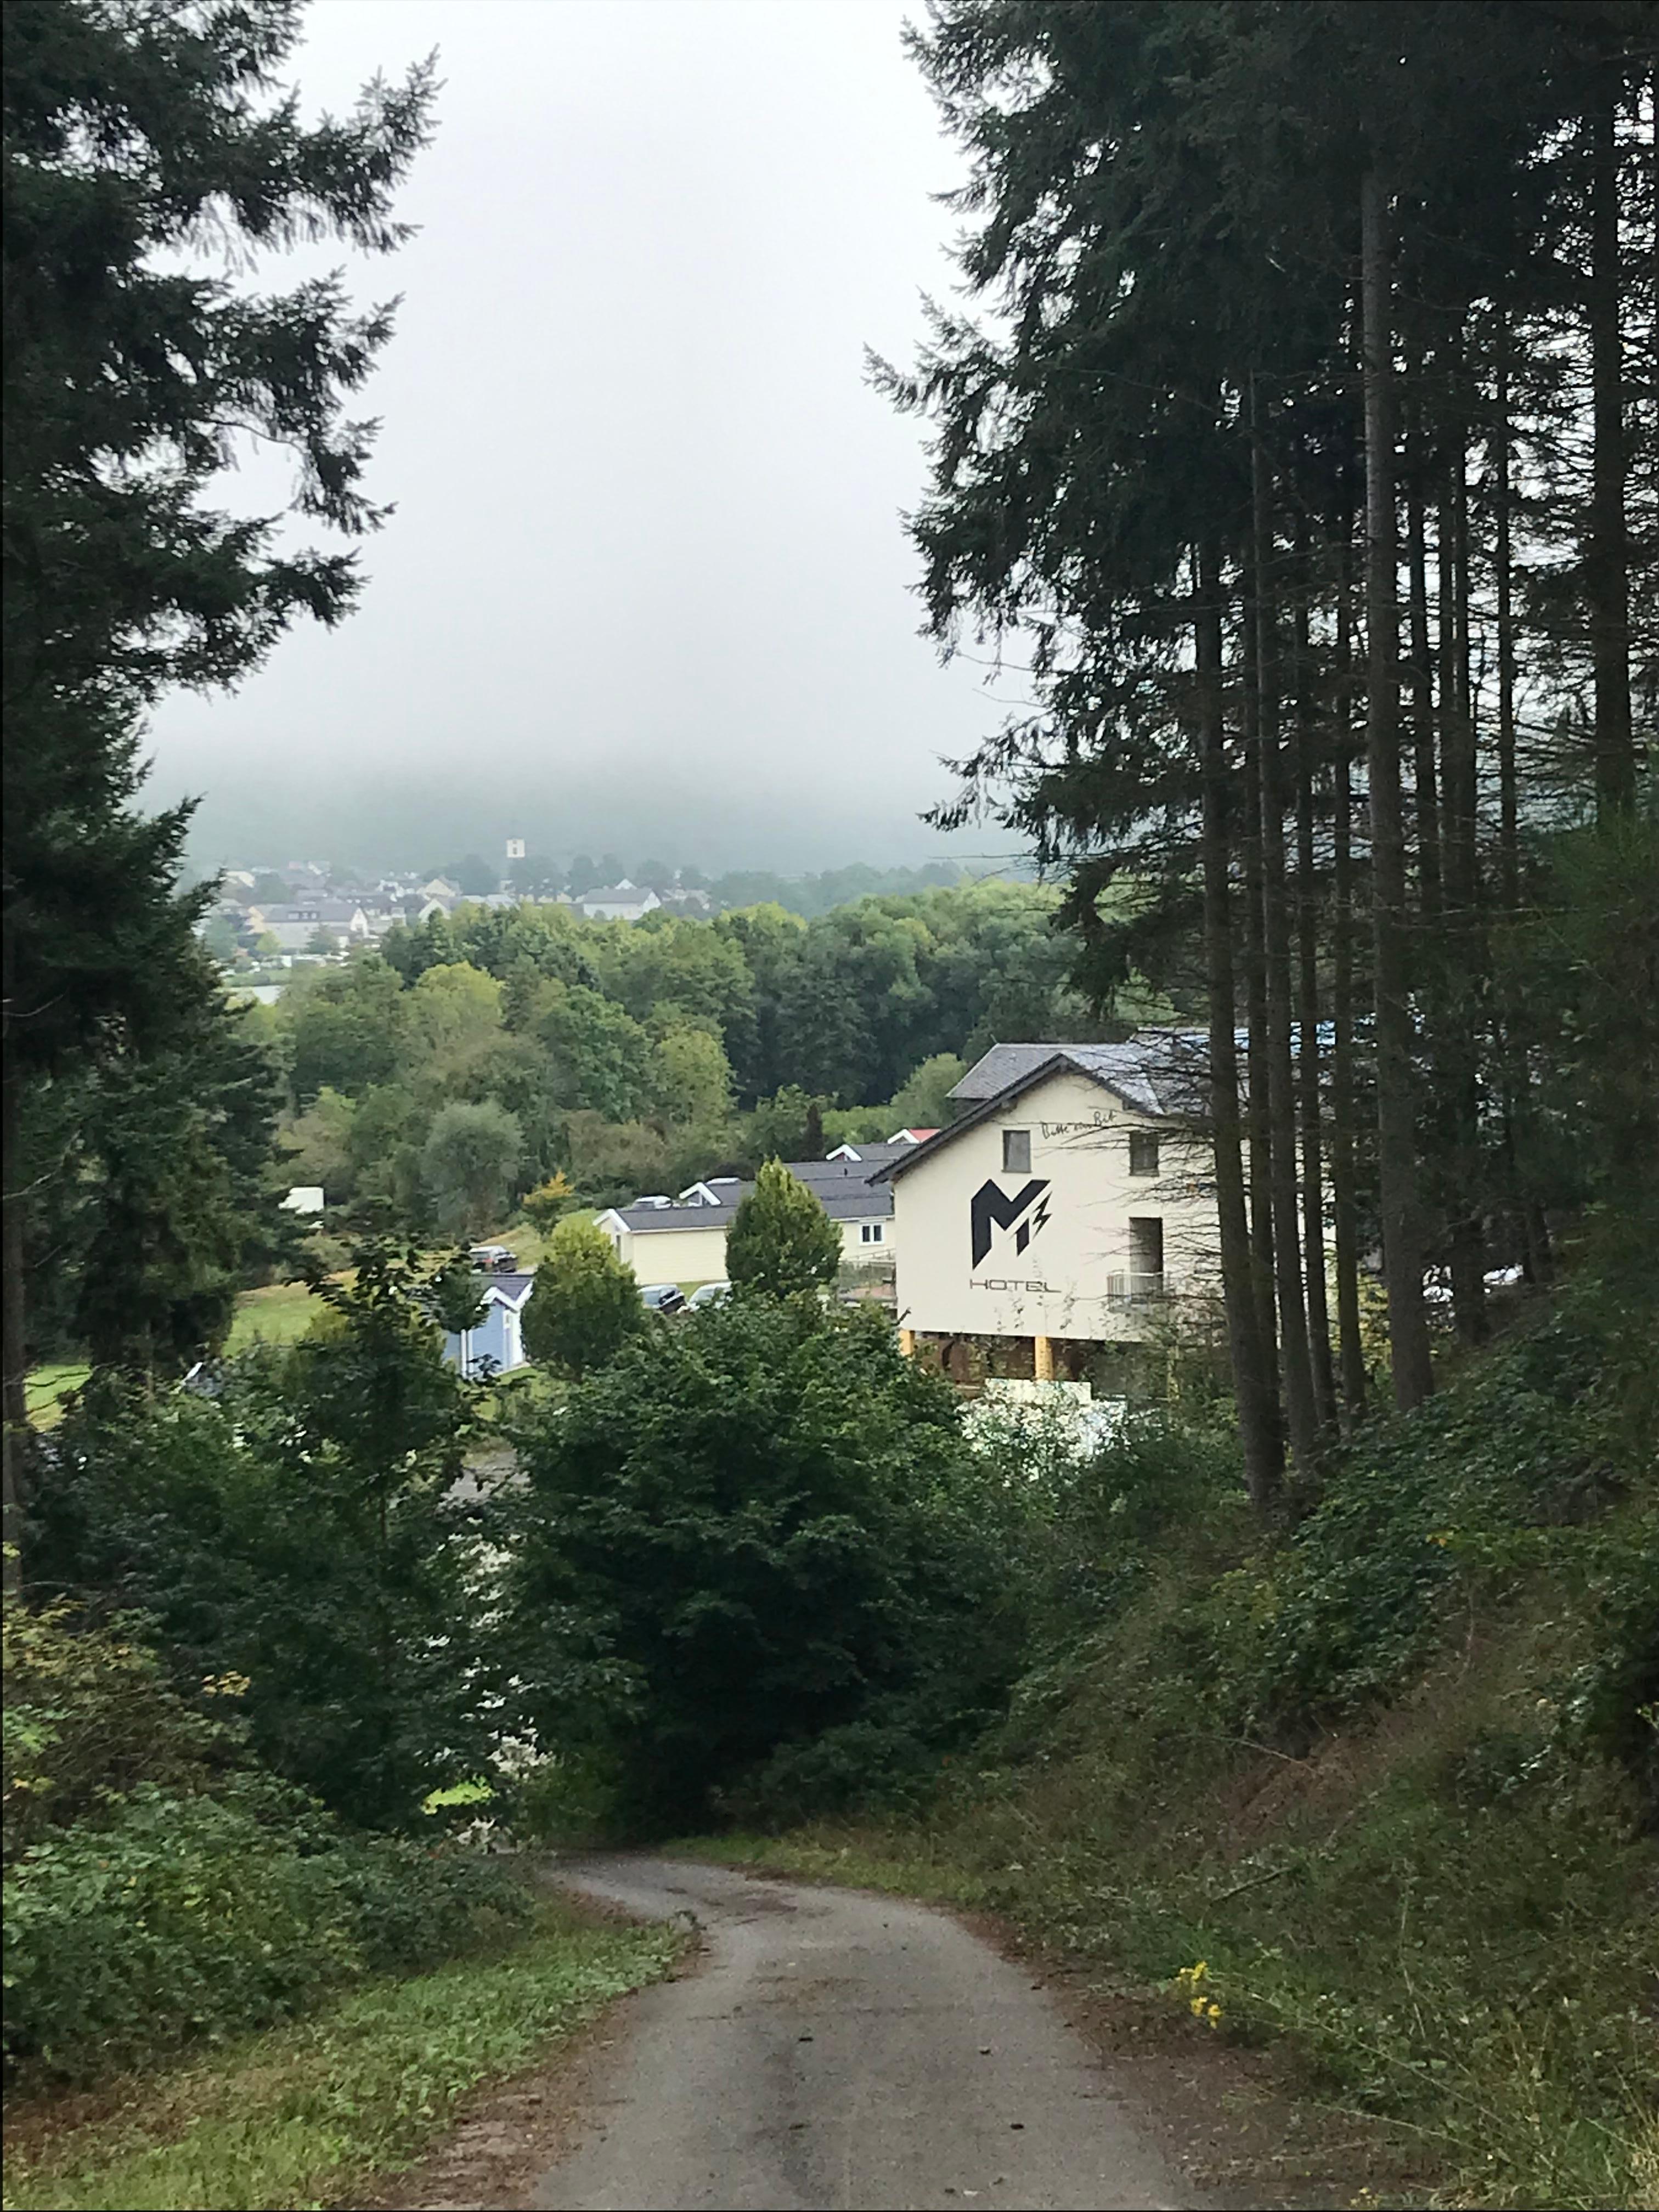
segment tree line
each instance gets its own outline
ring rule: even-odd
[[[970,308],[939,313],[914,372],[878,365],[878,381],[932,428],[930,484],[913,524],[934,634],[949,648],[969,632],[1027,670],[1037,703],[968,763],[948,823],[988,802],[1070,878],[1064,912],[1105,999],[1130,969],[1203,994],[1229,1342],[1250,1487],[1270,1502],[1288,1451],[1304,1474],[1364,1409],[1359,1277],[1375,1253],[1386,1285],[1394,1397],[1409,1408],[1431,1391],[1432,1295],[1443,1280],[1462,1343],[1486,1334],[1486,1276],[1502,1265],[1547,1279],[1558,1234],[1597,1198],[1620,1207],[1653,1188],[1659,941],[1650,741],[1659,679],[1659,389],[1654,378],[1656,9],[1650,4],[1023,6],[1013,0],[944,0],[912,49],[970,164],[959,263]],[[1127,874],[1137,896],[1103,908]]]
[[[955,883],[965,872],[955,863],[942,860],[910,866],[877,867],[865,863],[790,877],[761,868],[731,870],[712,876],[693,865],[676,867],[651,856],[628,865],[613,851],[596,856],[579,851],[567,862],[532,850],[501,871],[474,852],[426,872],[428,878],[443,878],[468,896],[482,896],[504,887],[524,896],[555,896],[564,892],[574,899],[625,881],[658,894],[666,904],[688,893],[700,893],[714,909],[774,903],[808,919],[867,896],[907,894]],[[266,895],[269,898],[287,895],[285,884]]]

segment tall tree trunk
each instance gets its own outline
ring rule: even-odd
[[[21,1512],[27,1498],[27,1472],[32,1441],[27,1411],[27,1346],[24,1259],[24,1165],[21,1156],[22,1071],[19,1057],[8,1036],[0,1085],[0,1449],[3,1455],[3,1587],[14,1592],[21,1583]],[[8,931],[3,954],[4,999],[8,1024],[13,1003],[13,945]]]
[[[1247,1486],[1258,1510],[1267,1510],[1278,1495],[1282,1475],[1283,1450],[1269,1352],[1263,1346],[1246,1207],[1236,1040],[1237,1007],[1233,965],[1228,783],[1223,705],[1223,641],[1220,562],[1212,544],[1200,550],[1194,601],[1194,641],[1203,784],[1204,922],[1208,1005],[1209,1074],[1224,1309]]]
[[[1262,840],[1260,770],[1260,676],[1253,567],[1246,563],[1241,650],[1243,662],[1244,957],[1247,1034],[1247,1112],[1252,1257],[1261,1340],[1278,1387],[1277,1320],[1274,1297],[1273,1240],[1271,1200],[1273,1137],[1269,1096],[1266,957],[1263,929]]]
[[[1499,799],[1499,895],[1506,922],[1512,922],[1519,912],[1520,886],[1516,702],[1516,657],[1513,600],[1512,426],[1510,409],[1510,329],[1506,310],[1500,317],[1495,398],[1496,434],[1494,455],[1495,565],[1498,682],[1498,738]]]
[[[1593,453],[1589,529],[1585,569],[1593,653],[1595,784],[1599,817],[1634,803],[1635,769],[1631,703],[1628,556],[1620,283],[1618,106],[1619,79],[1613,76],[1588,125],[1590,146],[1590,258],[1587,303],[1591,354]]]
[[[1441,861],[1436,771],[1434,692],[1429,631],[1422,443],[1420,434],[1413,439],[1407,485],[1408,594],[1414,795],[1421,905],[1425,921],[1431,926],[1437,921],[1441,900]]]
[[[1512,425],[1510,404],[1511,334],[1508,310],[1500,310],[1497,335],[1492,454],[1497,668],[1498,685],[1497,729],[1499,811],[1498,839],[1498,897],[1503,927],[1512,927],[1518,919],[1521,900],[1516,703],[1516,658],[1513,594]],[[1512,1004],[1499,1012],[1503,1146],[1511,1233],[1528,1279],[1539,1279],[1527,1190],[1531,1150],[1527,1128],[1528,1078],[1525,1057],[1516,1037],[1517,1007]]]
[[[1479,1036],[1484,1020],[1475,844],[1477,768],[1469,669],[1468,534],[1464,378],[1460,339],[1449,353],[1451,437],[1441,507],[1440,586],[1443,881],[1447,978],[1439,996],[1441,1018],[1437,1042],[1446,1142],[1443,1160],[1453,1311],[1458,1334],[1466,1343],[1481,1342],[1486,1335],[1483,1166],[1479,1136]]]
[[[1360,1318],[1355,1152],[1355,1086],[1353,1060],[1354,933],[1350,724],[1352,700],[1352,599],[1346,520],[1339,579],[1337,653],[1339,677],[1337,737],[1333,764],[1333,1099],[1332,1181],[1342,1412],[1350,1432],[1365,1412],[1367,1381]]]
[[[1283,1396],[1292,1454],[1299,1471],[1310,1474],[1318,1462],[1321,1440],[1310,1349],[1302,1264],[1302,1231],[1297,1167],[1297,1098],[1292,1051],[1293,963],[1288,908],[1284,763],[1280,730],[1278,562],[1274,536],[1272,467],[1264,443],[1261,410],[1253,384],[1251,397],[1254,566],[1258,672],[1258,744],[1262,836],[1263,928],[1267,988],[1268,1097],[1272,1127],[1271,1206]]]
[[[1385,181],[1372,166],[1361,183],[1364,408],[1367,495],[1366,603],[1368,641],[1367,760],[1370,829],[1376,1014],[1376,1054],[1380,1206],[1389,1304],[1391,1365],[1396,1402],[1402,1410],[1413,1408],[1431,1394],[1433,1380],[1423,1289],[1413,1066],[1413,1035],[1407,959],[1407,889],[1398,742],[1399,656],[1394,428],[1391,218]]]
[[[1330,1431],[1337,1423],[1336,1387],[1333,1366],[1326,1276],[1321,1030],[1318,960],[1319,907],[1315,815],[1316,753],[1311,678],[1310,605],[1312,572],[1305,526],[1298,529],[1295,632],[1297,724],[1296,797],[1297,841],[1296,908],[1297,945],[1297,1092],[1302,1152],[1303,1245],[1310,1349],[1316,1406],[1321,1426]]]

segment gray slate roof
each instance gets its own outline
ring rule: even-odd
[[[499,1291],[506,1302],[516,1307],[522,1304],[525,1294],[533,1286],[534,1271],[475,1271],[473,1280],[480,1297],[491,1291]]]
[[[920,1160],[931,1158],[1050,1075],[1074,1070],[1101,1084],[1136,1110],[1159,1120],[1191,1119],[1202,1114],[1207,1099],[1206,1040],[1195,1032],[1146,1029],[1118,1045],[1018,1044],[993,1047],[949,1094],[963,1109],[956,1121],[918,1146],[901,1147],[903,1155],[874,1171],[886,1183]]]
[[[913,1146],[881,1146],[860,1148],[867,1157],[860,1163],[828,1161],[787,1163],[790,1173],[813,1192],[832,1220],[890,1218],[894,1208],[890,1189],[871,1181],[878,1167],[891,1157],[915,1150]],[[729,1227],[742,1198],[755,1188],[751,1182],[741,1183],[730,1203],[619,1207],[613,1210],[630,1231],[644,1233]],[[878,1153],[884,1157],[880,1164],[867,1156]]]
[[[1170,1030],[1143,1030],[1121,1043],[1077,1044],[1054,1042],[999,1044],[990,1048],[948,1095],[967,1107],[978,1106],[1023,1085],[1049,1063],[1058,1060],[1102,1083],[1136,1109],[1158,1118],[1191,1114],[1201,1104],[1206,1071],[1204,1040],[1194,1032]]]

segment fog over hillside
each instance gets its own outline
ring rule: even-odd
[[[873,866],[917,866],[933,860],[957,860],[977,874],[1017,851],[1011,839],[986,826],[943,836],[903,805],[885,801],[878,784],[814,794],[809,805],[764,780],[732,789],[712,787],[690,761],[658,769],[647,777],[609,775],[602,767],[568,776],[550,764],[500,785],[460,768],[448,775],[431,768],[319,777],[276,763],[234,763],[218,771],[207,763],[200,780],[185,788],[203,793],[189,854],[198,873],[246,862],[305,858],[374,872],[431,866],[435,857],[470,851],[496,860],[508,838],[524,838],[529,851],[567,857],[579,850],[647,854],[711,873],[747,867],[790,874],[866,862]]]
[[[234,696],[167,697],[151,728],[154,803],[201,795],[192,860],[201,868],[279,848],[368,865],[418,865],[434,851],[496,852],[514,835],[542,849],[649,850],[709,869],[917,862],[954,851],[917,819],[951,787],[940,758],[963,757],[998,726],[1020,679],[994,684],[978,659],[944,665],[920,631],[916,556],[902,526],[926,481],[922,433],[870,386],[866,350],[906,362],[924,337],[923,294],[949,295],[947,191],[963,171],[902,41],[902,0],[700,0],[696,7],[528,6],[505,0],[333,0],[310,11],[293,70],[307,113],[348,109],[361,83],[438,50],[437,127],[398,204],[415,232],[389,264],[301,244],[271,279],[343,268],[358,300],[401,295],[394,335],[356,410],[380,419],[368,490],[394,511],[363,546],[362,604],[332,632],[299,626]],[[239,511],[276,513],[292,488],[284,456],[243,445],[220,494]]]

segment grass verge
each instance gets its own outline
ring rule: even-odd
[[[335,2202],[372,2176],[407,2167],[451,2122],[460,2099],[482,2083],[518,2072],[617,1996],[665,1973],[684,1939],[663,1927],[593,1926],[565,1905],[541,1905],[532,1934],[508,1951],[459,1960],[419,1978],[377,1980],[315,2014],[234,2044],[187,2066],[126,2076],[88,2097],[35,2099],[8,2116],[5,2207],[44,2212],[275,2212]]]
[[[883,1834],[855,1830],[846,1835],[834,1827],[780,1836],[736,1831],[685,1838],[672,1844],[671,1855],[733,1866],[773,1871],[969,1910],[988,1906],[991,1888],[982,1875],[953,1860],[934,1838],[923,1830]]]

